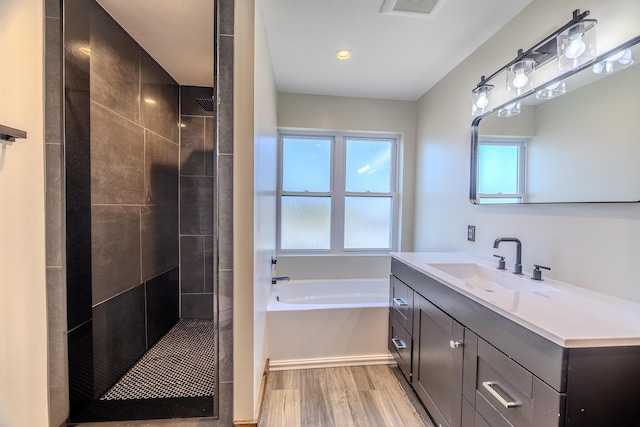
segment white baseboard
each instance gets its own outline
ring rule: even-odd
[[[391,354],[384,354],[380,355],[355,356],[349,357],[325,358],[303,359],[279,360],[269,360],[269,370],[273,371],[322,368],[350,366],[371,365],[395,365],[396,363]]]

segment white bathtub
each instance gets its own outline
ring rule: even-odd
[[[310,280],[282,282],[273,287],[267,310],[267,347],[271,370],[298,369],[338,366],[346,366],[370,364],[393,364],[393,359],[387,348],[389,283],[387,279],[350,279],[346,280]]]

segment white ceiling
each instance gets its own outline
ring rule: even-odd
[[[211,86],[213,82],[213,30],[214,0],[96,0],[177,82],[183,85],[204,86]]]
[[[258,0],[262,8],[278,91],[287,92],[407,100],[416,100],[533,0],[439,0],[431,14],[381,13],[385,0]],[[192,0],[186,1],[164,0],[97,0],[122,27],[181,84],[207,86],[212,82],[213,42],[212,32],[213,0]],[[344,47],[354,52],[348,61],[337,61],[334,53]]]

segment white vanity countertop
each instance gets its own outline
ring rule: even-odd
[[[445,285],[509,319],[563,347],[570,348],[640,345],[640,304],[546,278],[542,282],[530,280],[531,272],[527,272],[522,276],[514,276],[511,270],[499,272],[526,281],[525,287],[538,286],[540,290],[521,292],[487,292],[481,289],[467,286],[464,281],[428,265],[436,263],[473,263],[494,268],[497,264],[467,254],[455,252],[445,253],[428,253],[398,252],[390,255],[416,270],[439,281]]]

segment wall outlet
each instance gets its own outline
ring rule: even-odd
[[[475,241],[475,226],[471,225],[468,225],[467,240],[473,242]]]

